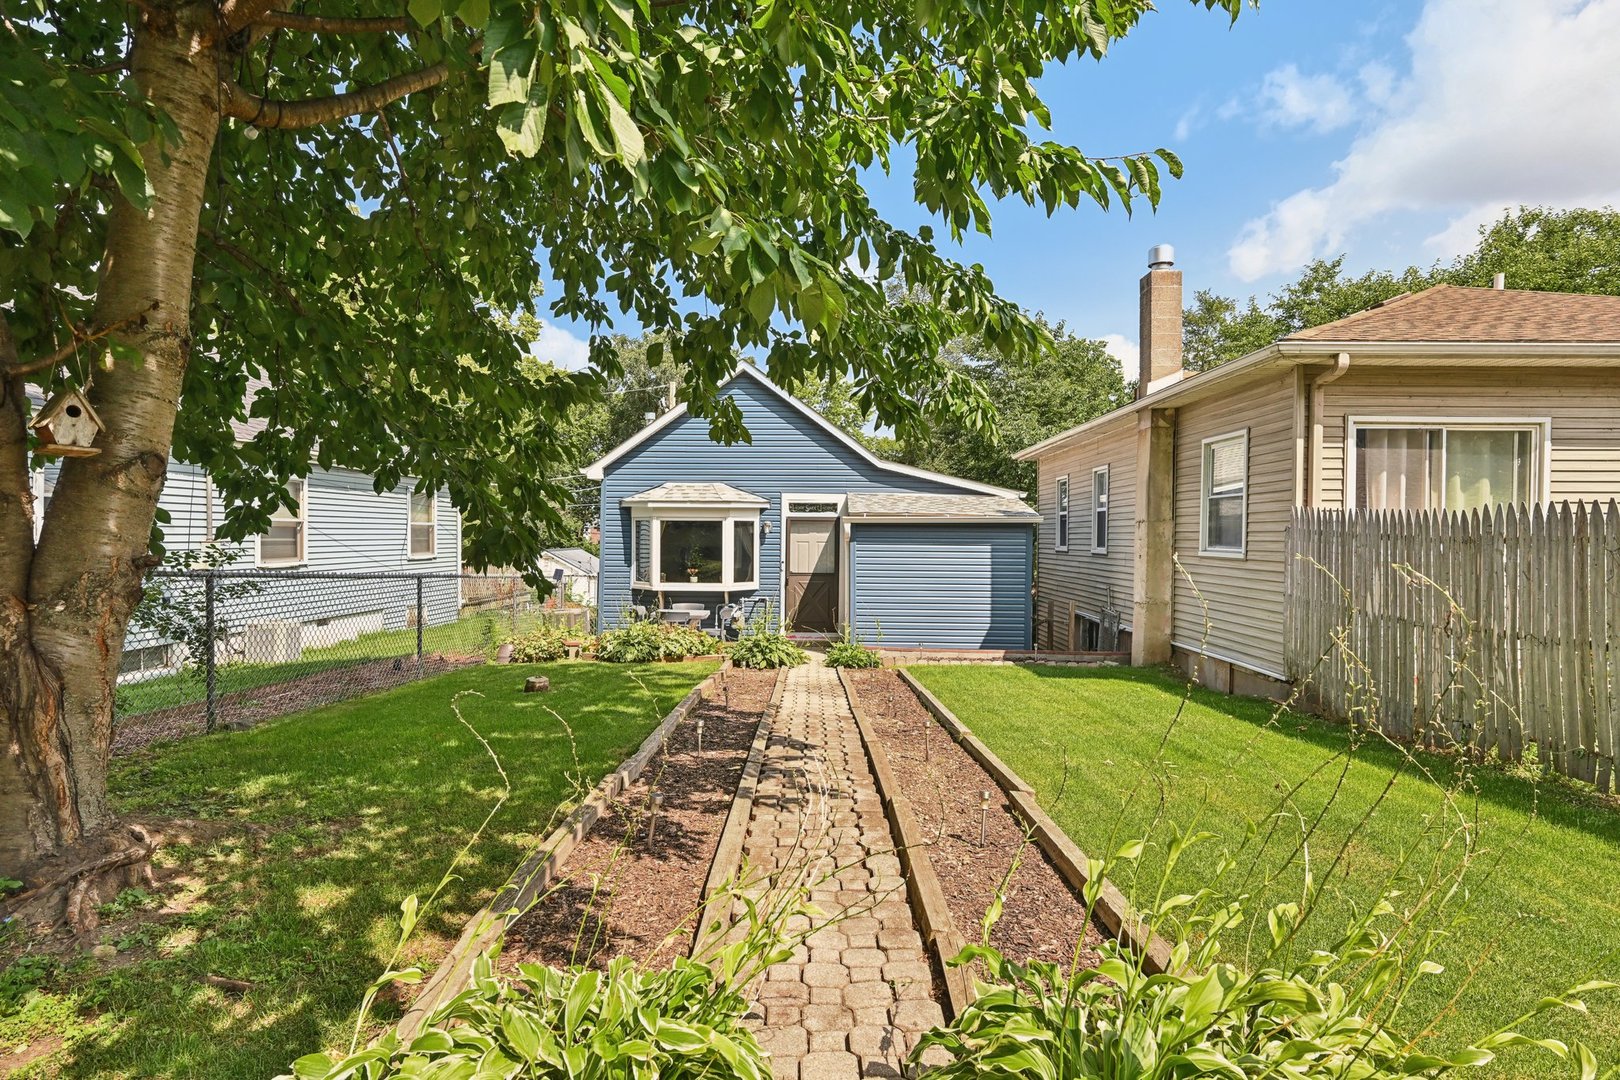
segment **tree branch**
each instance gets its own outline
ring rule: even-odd
[[[222,78],[220,108],[224,114],[260,128],[290,130],[312,127],[339,119],[375,111],[410,94],[437,86],[449,77],[449,66],[439,63],[352,91],[327,97],[288,101],[268,99],[251,93],[233,80]]]
[[[257,21],[275,6],[278,0],[220,0],[218,12],[222,38],[228,37]]]
[[[150,308],[145,309],[93,331],[81,326],[69,326],[70,340],[49,354],[29,362],[0,370],[6,377],[20,377],[53,367],[62,362],[83,346],[96,341],[144,319],[148,310],[156,310],[159,305],[155,301]]]
[[[409,16],[387,17],[344,17],[312,15],[279,10],[269,12],[256,20],[258,26],[316,33],[365,33],[369,32],[406,33],[415,27]]]

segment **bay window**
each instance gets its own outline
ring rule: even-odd
[[[726,591],[758,587],[758,512],[705,514],[694,511],[669,510],[657,513],[633,513],[631,528],[633,584],[638,587],[679,590],[700,587],[713,591]]]
[[[1502,505],[1530,505],[1540,502],[1541,463],[1546,432],[1544,422],[1434,422],[1394,420],[1352,421],[1353,445],[1351,507],[1375,510],[1435,510],[1462,512]]]

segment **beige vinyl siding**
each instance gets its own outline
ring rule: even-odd
[[[1183,647],[1237,663],[1266,674],[1280,675],[1283,669],[1284,634],[1283,592],[1287,527],[1294,502],[1295,437],[1295,381],[1292,372],[1235,385],[1214,397],[1178,409],[1175,436],[1175,536],[1177,556],[1185,573],[1176,572],[1172,639]],[[1242,431],[1248,433],[1245,550],[1243,557],[1200,555],[1203,439]],[[1203,613],[1194,585],[1207,605],[1210,625],[1206,639]]]
[[[1127,414],[1041,456],[1039,460],[1039,510],[1042,515],[1037,556],[1037,626],[1046,616],[1049,601],[1053,609],[1053,646],[1063,649],[1074,647],[1072,612],[1097,619],[1108,605],[1120,611],[1122,628],[1131,628],[1136,472],[1135,414]],[[1110,470],[1107,554],[1093,554],[1092,487],[1094,469],[1107,464]],[[1069,546],[1067,552],[1055,552],[1057,521],[1057,481],[1066,474],[1070,484]]]
[[[1324,389],[1320,505],[1331,509],[1344,507],[1347,417],[1366,416],[1550,418],[1551,422],[1550,489],[1543,494],[1548,501],[1603,500],[1620,497],[1620,381],[1612,371],[1523,367],[1512,369],[1460,367],[1397,371],[1385,368],[1356,368],[1353,359],[1349,372]]]

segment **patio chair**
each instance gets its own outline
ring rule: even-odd
[[[729,640],[732,635],[732,625],[740,609],[740,605],[735,603],[722,604],[716,614],[716,626],[703,628],[705,633],[716,638],[721,641]]]

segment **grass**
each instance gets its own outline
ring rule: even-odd
[[[483,747],[451,714],[450,698],[463,689],[482,693],[459,701],[464,718],[492,745],[513,783],[511,797],[418,933],[415,961],[433,962],[580,790],[616,766],[715,663],[611,665],[577,662],[534,666],[481,666],[274,721],[248,732],[190,739],[116,761],[113,787],[121,813],[136,818],[203,819],[195,843],[171,843],[160,853],[179,873],[161,899],[184,913],[109,923],[103,936],[129,949],[111,966],[83,960],[64,970],[40,972],[38,962],[0,975],[0,1056],[24,1042],[65,1044],[22,1075],[74,1077],[271,1077],[302,1053],[346,1044],[357,1004],[394,944],[401,901],[412,892],[426,897],[499,795],[500,781]],[[208,973],[248,981],[254,989],[236,997],[203,983]],[[552,677],[551,694],[523,695],[522,678],[540,672]],[[149,898],[130,893],[108,915],[149,906]],[[552,711],[567,719],[571,740]]]
[[[1421,889],[1419,877],[1457,866],[1457,811],[1476,824],[1481,855],[1465,880],[1467,890],[1446,911],[1461,918],[1435,956],[1447,973],[1421,983],[1402,1014],[1404,1034],[1438,1016],[1433,1032],[1440,1045],[1480,1036],[1531,1008],[1540,996],[1620,970],[1620,811],[1588,791],[1495,768],[1477,768],[1459,777],[1460,762],[1435,754],[1414,755],[1422,769],[1402,769],[1403,752],[1368,739],[1347,756],[1349,729],[1289,712],[1275,721],[1270,703],[1198,690],[1160,750],[1185,688],[1183,681],[1157,669],[965,666],[914,667],[914,674],[1037,791],[1050,812],[1082,849],[1101,855],[1139,837],[1154,836],[1135,879],[1118,881],[1122,888],[1157,887],[1168,823],[1214,833],[1217,841],[1195,847],[1173,874],[1169,895],[1207,885],[1221,849],[1238,850],[1254,826],[1260,836],[1245,848],[1259,871],[1243,887],[1265,902],[1250,906],[1251,916],[1301,893],[1303,859],[1288,860],[1307,821],[1326,811],[1309,849],[1318,882],[1339,848],[1348,846],[1305,944],[1328,945],[1354,905],[1365,911],[1395,874],[1409,899]],[[1595,996],[1587,1018],[1565,1010],[1525,1027],[1526,1033],[1582,1039],[1608,1064],[1620,1060],[1620,998]],[[1572,1075],[1551,1057],[1513,1050],[1493,1070],[1493,1076]],[[1299,818],[1269,817],[1294,784],[1303,784],[1292,802]],[[1355,827],[1395,777],[1394,785],[1360,832]],[[1448,811],[1444,790],[1460,780],[1462,789]],[[1410,850],[1420,855],[1401,873],[1396,864]],[[1281,833],[1268,844],[1262,841],[1274,821]],[[1250,922],[1265,937],[1263,917]]]
[[[221,695],[252,689],[351,665],[392,658],[416,657],[416,629],[412,627],[363,634],[351,640],[304,650],[299,660],[282,663],[241,662],[222,665],[216,669],[216,691]],[[529,611],[514,617],[503,610],[465,616],[450,623],[423,628],[423,653],[488,657],[502,640],[540,624],[541,614]],[[207,693],[201,671],[188,670],[124,683],[118,688],[118,714],[130,716],[202,701]]]

